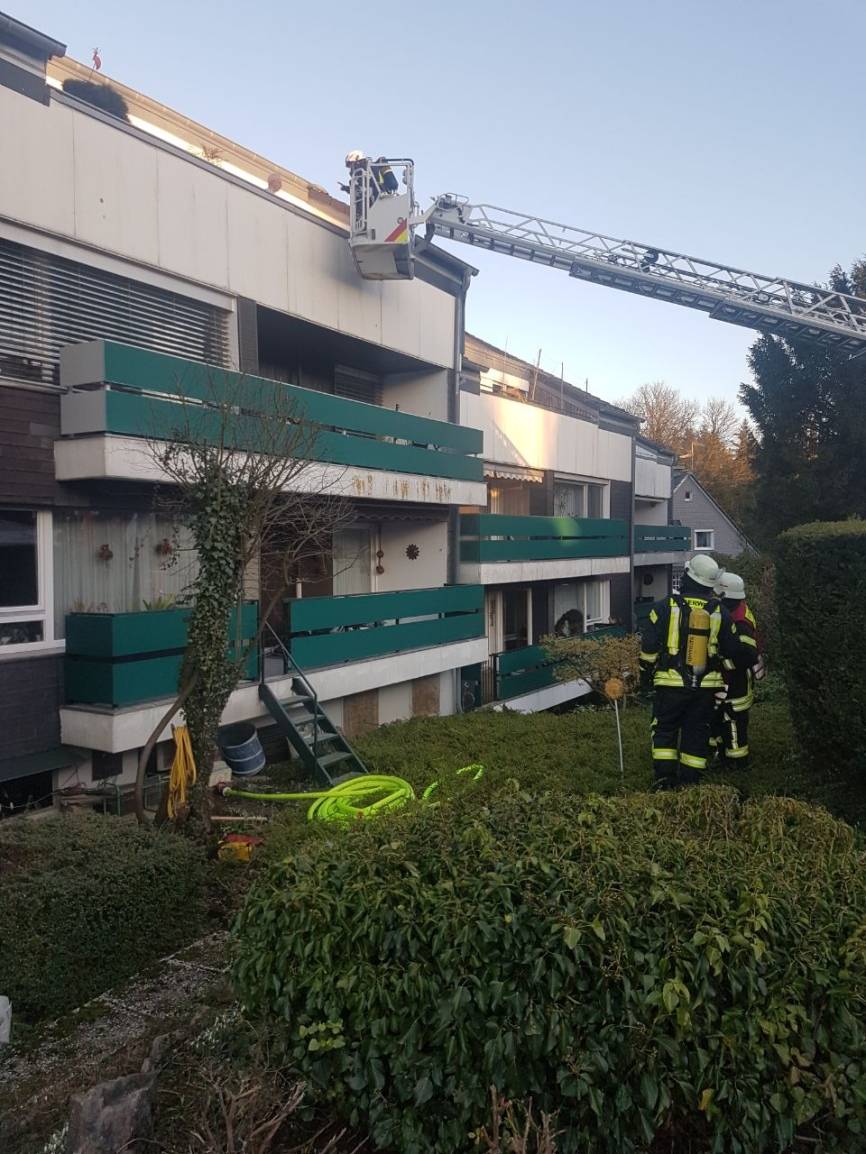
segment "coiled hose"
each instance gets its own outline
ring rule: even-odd
[[[385,810],[396,808],[418,799],[412,784],[398,776],[388,775],[360,774],[323,791],[297,793],[257,792],[236,789],[228,785],[217,787],[222,796],[269,802],[312,802],[307,811],[308,821],[350,821],[372,816]],[[484,767],[478,763],[457,769],[456,775],[470,774],[475,782],[483,775]],[[427,802],[439,786],[439,782],[433,782],[424,789],[420,800]]]

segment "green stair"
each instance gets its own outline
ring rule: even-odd
[[[259,685],[259,695],[282,734],[288,741],[306,770],[318,784],[328,788],[352,777],[369,772],[364,764],[321,707],[303,675],[293,678],[292,695],[280,701],[266,681]]]

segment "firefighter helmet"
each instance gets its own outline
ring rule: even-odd
[[[720,577],[720,568],[713,558],[706,554],[697,554],[686,563],[685,570],[688,577],[699,585],[713,589]]]
[[[361,150],[352,150],[347,155],[345,159],[345,163],[347,167],[351,167],[352,165],[366,160],[366,154]]]
[[[717,581],[714,590],[715,593],[722,598],[740,600],[745,599],[746,595],[744,581],[739,575],[731,572],[722,572]]]

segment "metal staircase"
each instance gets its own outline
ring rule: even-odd
[[[268,630],[282,661],[284,676],[288,674],[292,679],[292,695],[282,700],[276,696],[266,678],[265,662],[262,663],[262,679],[259,686],[259,695],[283,736],[287,739],[307,772],[320,784],[328,788],[352,777],[369,772],[366,767],[348,742],[338,730],[319,703],[315,690],[278,635],[268,626]]]

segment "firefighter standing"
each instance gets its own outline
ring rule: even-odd
[[[716,562],[707,554],[698,554],[687,563],[680,592],[654,605],[642,635],[640,660],[643,680],[651,680],[655,691],[652,727],[652,748],[655,788],[668,789],[697,782],[701,771],[707,767],[716,695],[725,689],[721,663],[727,659],[737,671],[754,665],[757,653],[754,638],[740,632],[726,609],[712,591],[721,574]]]
[[[762,676],[762,665],[756,620],[746,601],[746,594],[743,579],[734,573],[722,572],[713,590],[730,613],[740,635],[752,638],[755,644],[755,659],[748,668],[736,668],[728,661],[723,662],[723,672],[726,688],[726,695],[717,712],[716,736],[723,767],[730,770],[744,770],[749,768],[749,756],[748,731],[750,711],[754,700],[753,693],[755,676]]]

